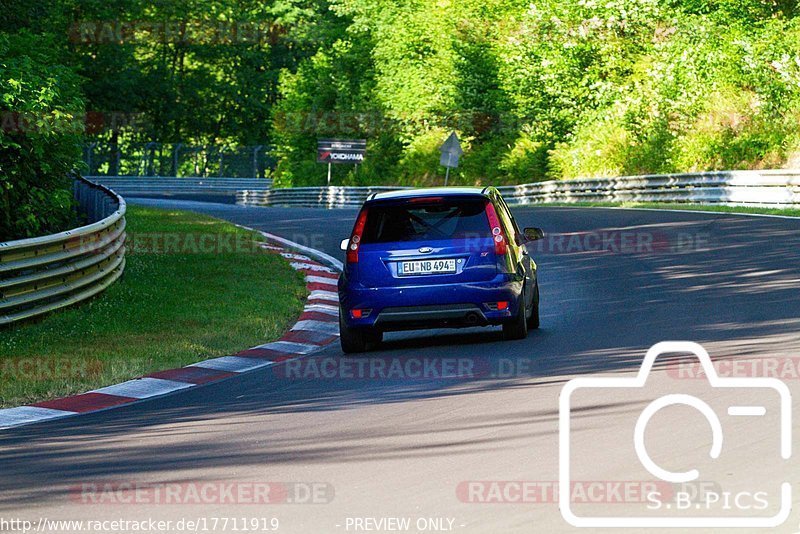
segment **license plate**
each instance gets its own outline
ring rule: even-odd
[[[456,259],[432,259],[428,260],[402,261],[398,263],[398,275],[401,276],[427,275],[432,274],[452,274],[456,273]]]

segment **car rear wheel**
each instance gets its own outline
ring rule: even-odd
[[[527,322],[528,330],[535,330],[540,327],[539,306],[539,291],[538,280],[534,287],[534,294],[532,302],[532,307],[531,314]]]
[[[344,353],[361,353],[367,351],[370,345],[377,344],[382,341],[383,335],[382,331],[375,331],[351,328],[346,325],[343,316],[344,312],[340,309],[339,319],[340,333],[340,344]]]
[[[525,295],[525,291],[523,288],[523,292],[520,298],[517,315],[512,320],[512,321],[503,325],[503,333],[506,340],[518,340],[526,338],[528,333],[528,324],[526,314],[526,308],[525,304],[526,300]]]

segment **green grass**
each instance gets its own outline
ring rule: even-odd
[[[666,203],[644,202],[579,202],[575,203],[555,203],[539,204],[543,206],[584,207],[610,207],[633,208],[664,209],[673,209],[697,211],[724,212],[722,213],[758,214],[779,215],[793,217],[800,217],[800,209],[788,208],[769,208],[737,206],[706,205],[696,204]]]
[[[154,371],[180,367],[212,357],[226,355],[279,338],[301,312],[306,293],[302,274],[294,271],[282,257],[257,250],[258,235],[225,222],[192,213],[131,207],[128,213],[129,248],[125,275],[100,296],[84,304],[54,313],[34,322],[24,323],[0,330],[0,406],[13,406],[78,393],[140,376]],[[219,242],[223,245],[199,250],[192,244],[201,243],[203,235],[207,242]],[[191,253],[175,253],[174,240],[179,240]],[[227,246],[236,240],[239,244],[235,251]],[[164,243],[173,248],[166,253]],[[160,244],[154,253],[154,241]]]

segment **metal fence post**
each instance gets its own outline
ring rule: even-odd
[[[93,154],[94,148],[97,144],[96,142],[92,142],[87,145],[87,165],[90,175],[93,171]]]
[[[263,147],[263,145],[259,145],[254,148],[253,155],[253,177],[256,178],[260,175],[259,171],[258,160],[258,154]]]
[[[180,150],[183,145],[182,143],[176,143],[173,148],[173,163],[172,176],[178,177],[179,160],[179,156]]]
[[[92,220],[100,219],[101,207],[102,200],[99,195],[93,193],[92,197],[93,201],[93,207]]]
[[[159,144],[155,142],[149,142],[145,145],[143,154],[144,168],[144,176],[153,176],[153,165],[154,147]]]

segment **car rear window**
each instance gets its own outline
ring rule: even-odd
[[[367,221],[362,239],[362,243],[377,243],[451,239],[470,239],[492,236],[485,211],[485,200],[479,199],[450,199],[427,201],[419,199],[401,205],[379,206],[369,206]]]

